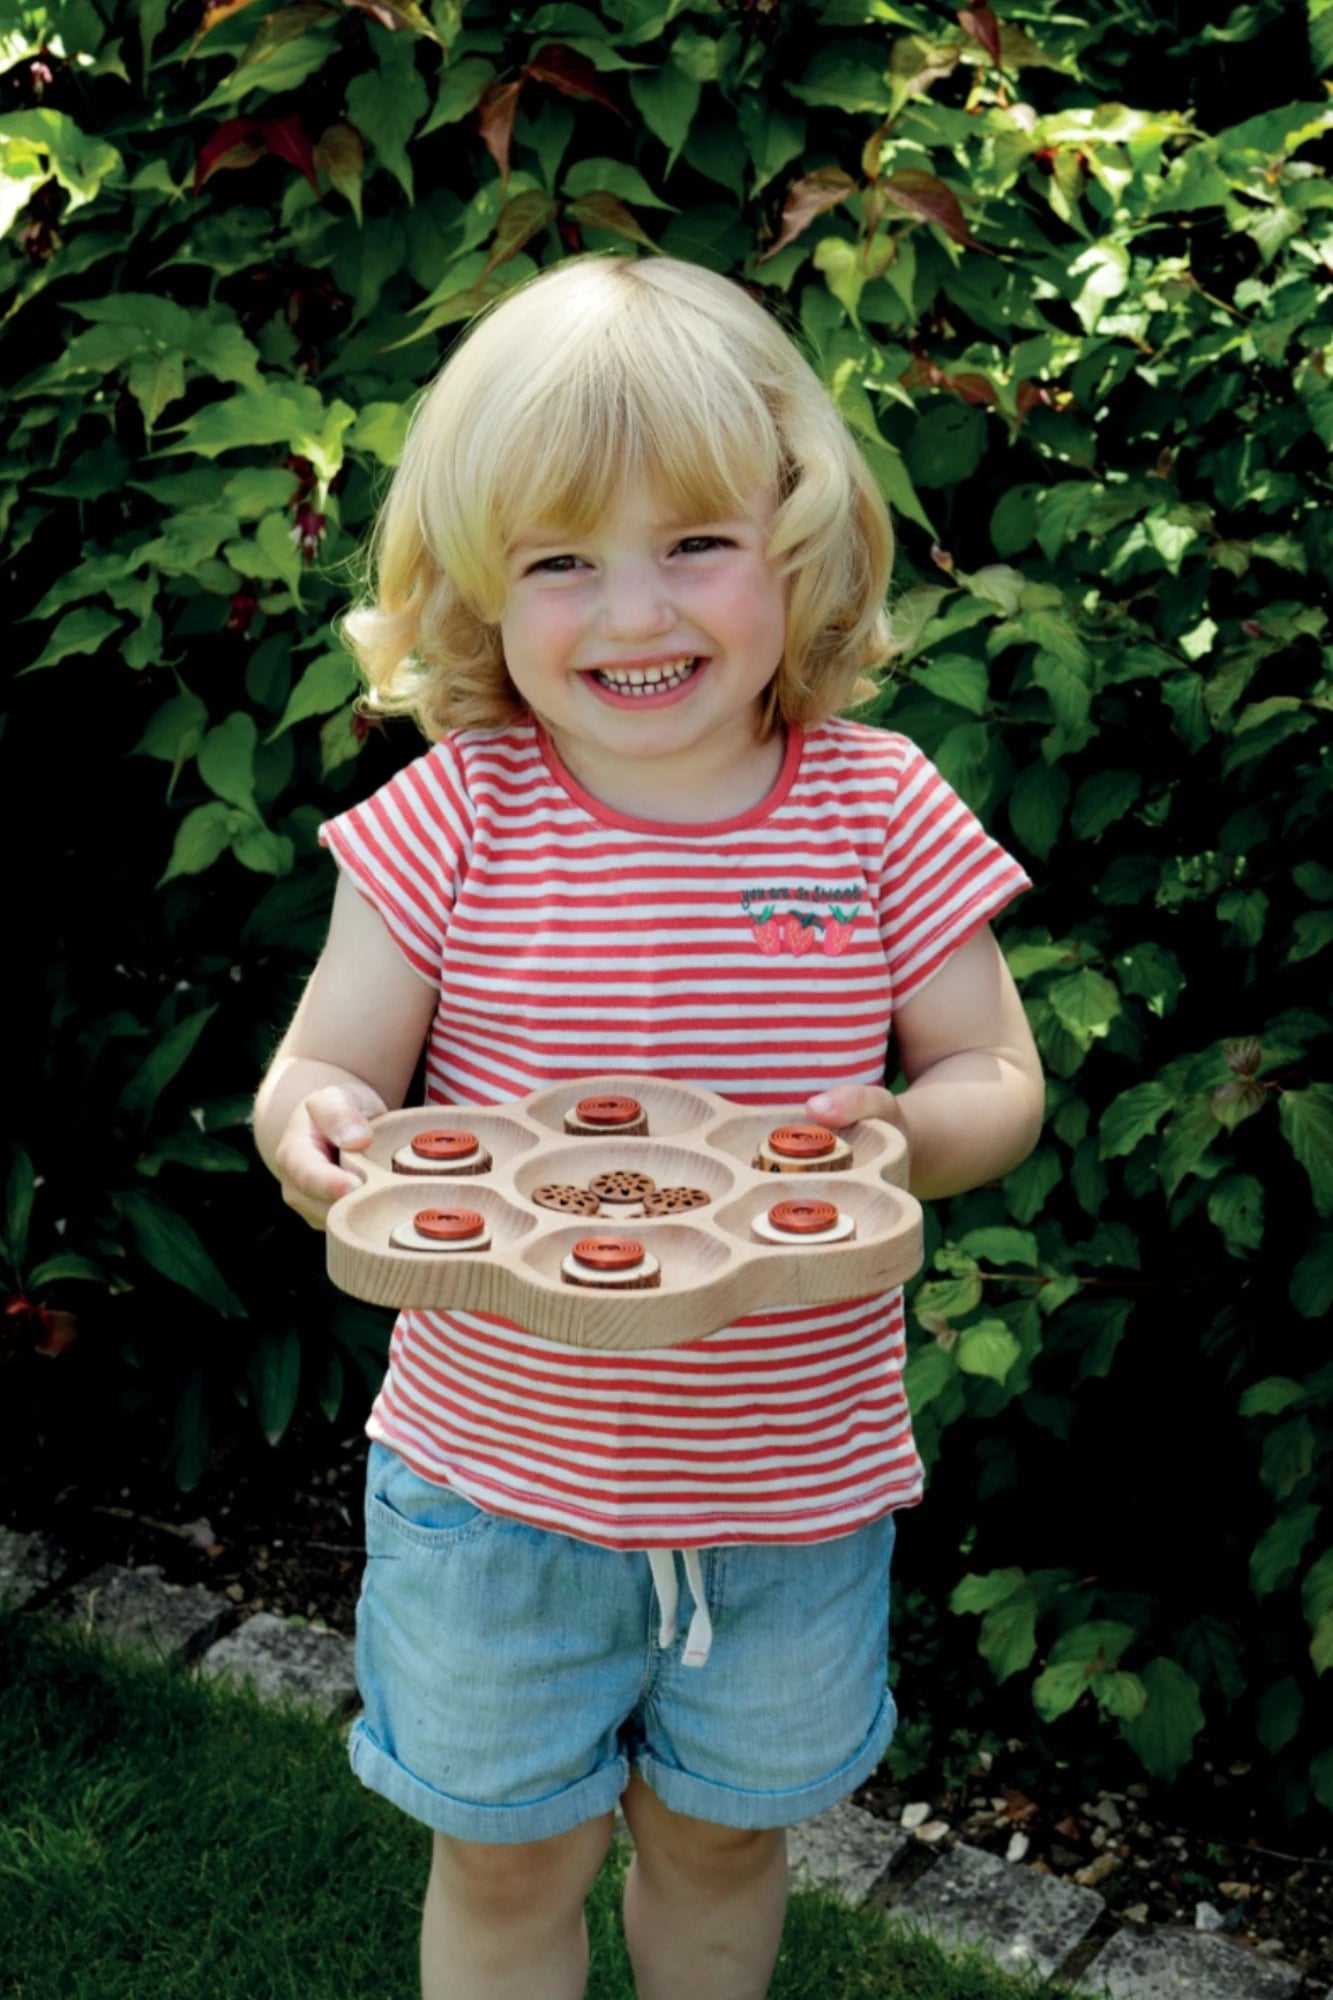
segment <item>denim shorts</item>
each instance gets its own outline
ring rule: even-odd
[[[451,1488],[423,1480],[386,1446],[370,1444],[366,1500],[367,1563],[357,1612],[356,1673],[364,1708],[348,1741],[352,1767],[362,1781],[435,1830],[472,1842],[509,1843],[546,1839],[613,1810],[634,1768],[671,1810],[732,1828],[773,1828],[802,1820],[847,1796],[874,1771],[893,1735],[897,1710],[888,1686],[889,1565],[896,1532],[892,1513],[844,1536],[814,1544],[730,1545],[701,1551],[703,1589],[713,1629],[711,1654],[702,1668],[681,1664],[692,1594],[682,1576],[677,1634],[666,1646],[647,1554],[609,1549],[486,1511]]]

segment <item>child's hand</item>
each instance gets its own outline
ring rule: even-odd
[[[812,1119],[830,1129],[835,1130],[865,1118],[875,1117],[900,1129],[904,1129],[896,1098],[886,1089],[878,1086],[846,1085],[813,1095],[807,1102],[806,1108]]]
[[[315,1091],[300,1101],[289,1120],[274,1155],[284,1201],[315,1229],[325,1229],[328,1209],[333,1202],[362,1183],[359,1177],[336,1166],[337,1151],[360,1151],[370,1144],[372,1133],[368,1120],[383,1115],[388,1107],[370,1086],[359,1083],[355,1088],[331,1086]]]

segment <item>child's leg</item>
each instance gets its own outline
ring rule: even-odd
[[[557,1837],[527,1843],[504,1845],[459,1841],[437,1832],[423,1916],[421,1964],[422,2000],[582,2000],[589,1956],[583,1903],[612,1838],[612,1815],[606,1814]]]
[[[635,1772],[621,1801],[637,1849],[625,1883],[624,1922],[639,2000],[681,2000],[763,2000],[779,1949],[787,1892],[786,1828],[742,1832],[671,1811]]]

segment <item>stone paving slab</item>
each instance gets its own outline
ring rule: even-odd
[[[356,1700],[353,1641],[337,1633],[304,1627],[269,1613],[256,1613],[237,1629],[211,1645],[197,1663],[200,1676],[240,1684],[249,1683],[262,1700],[293,1700],[330,1720],[342,1714]]]
[[[841,1802],[813,1817],[788,1828],[788,1849],[792,1884],[798,1888],[804,1881],[835,1892],[851,1903],[861,1904],[905,1851],[917,1845],[910,1833],[850,1803]]]
[[[1302,1987],[1301,1975],[1289,1967],[1276,1964],[1216,1934],[1176,1929],[1145,1931],[1121,1929],[1087,1967],[1073,1991],[1111,2000],[1288,2000]]]
[[[199,1586],[189,1587],[167,1583],[157,1565],[134,1569],[107,1564],[61,1592],[48,1608],[51,1618],[91,1631],[115,1646],[160,1658],[189,1657],[219,1635],[236,1610],[230,1601]]]
[[[1024,1971],[1035,1966],[1046,1978],[1091,1930],[1105,1907],[1103,1898],[1095,1892],[1017,1865],[985,1850],[962,1844],[945,1853],[889,1910],[890,1921],[908,1920],[929,1932],[944,1949],[980,1946],[1006,1970]]]
[[[59,1544],[39,1534],[19,1532],[0,1526],[0,1605],[12,1609],[21,1608],[42,1591],[59,1582],[72,1566],[72,1558]]]

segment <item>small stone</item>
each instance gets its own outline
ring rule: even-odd
[[[1195,1905],[1194,1927],[1202,1931],[1215,1931],[1225,1928],[1226,1918],[1214,1905],[1206,1901],[1200,1901]]]
[[[927,1844],[935,1844],[951,1831],[948,1823],[941,1820],[932,1820],[915,1828],[916,1839]]]
[[[977,1763],[976,1769],[979,1775],[986,1775],[992,1770],[994,1760],[991,1752],[984,1750],[977,1752]]]
[[[1252,1766],[1248,1761],[1238,1760],[1228,1767],[1230,1775],[1237,1777],[1248,1776],[1251,1772]]]
[[[1150,1787],[1140,1782],[1127,1784],[1126,1789],[1128,1796],[1140,1800],[1146,1799],[1151,1796]]]
[[[1236,1881],[1223,1881],[1218,1884],[1219,1892],[1234,1900],[1244,1900],[1254,1893],[1256,1885],[1248,1882]]]
[[[901,1826],[910,1830],[920,1827],[930,1816],[931,1806],[926,1802],[913,1802],[904,1807],[900,1817]]]
[[[1080,1886],[1087,1888],[1093,1888],[1115,1869],[1118,1864],[1118,1857],[1112,1853],[1103,1853],[1087,1866],[1074,1872],[1073,1881]]]
[[[1286,1947],[1283,1941],[1277,1938],[1268,1938],[1259,1943],[1256,1949],[1259,1955],[1277,1958],[1283,1957],[1286,1951]]]
[[[1122,1913],[1125,1919],[1137,1923],[1147,1923],[1149,1919],[1149,1906],[1145,1903],[1138,1903],[1126,1907]]]
[[[1122,1831],[1124,1823],[1115,1801],[1108,1797],[1103,1797],[1092,1807],[1088,1809],[1088,1816],[1097,1820],[1103,1826],[1111,1831]]]
[[[1017,1830],[1012,1836],[1006,1850],[1006,1860],[1012,1863],[1020,1861],[1026,1856],[1030,1846],[1029,1836]]]
[[[245,1598],[245,1589],[240,1583],[232,1583],[225,1587],[225,1596],[235,1603],[242,1603]]]

